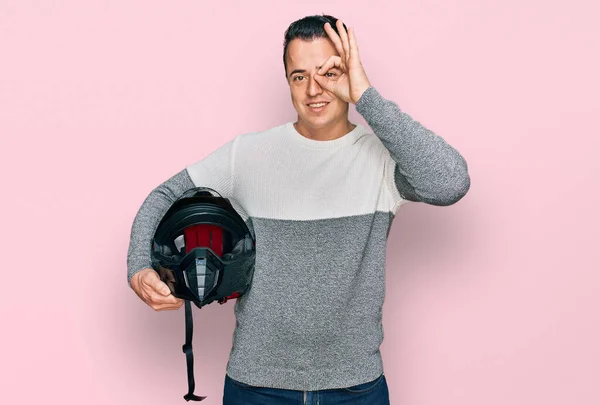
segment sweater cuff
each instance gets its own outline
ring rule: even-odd
[[[385,104],[387,100],[384,99],[373,86],[372,86],[365,90],[356,104],[356,109],[368,122],[377,111],[381,110]]]

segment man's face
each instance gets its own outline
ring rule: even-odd
[[[321,129],[333,124],[348,121],[348,104],[333,94],[323,89],[314,79],[320,66],[332,55],[339,55],[330,39],[326,38],[320,38],[310,41],[306,41],[296,38],[289,43],[286,56],[287,64],[286,76],[290,87],[292,102],[298,114],[298,125],[312,129]],[[341,70],[334,68],[323,74],[331,79],[336,79],[342,74]]]

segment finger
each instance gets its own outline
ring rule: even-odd
[[[340,57],[336,55],[331,55],[321,66],[317,72],[319,75],[323,75],[329,71],[327,70],[329,70],[335,67],[338,68],[342,69],[342,62],[341,57]]]
[[[148,289],[144,290],[145,300],[149,305],[170,305],[178,303],[179,299],[173,295],[165,296],[158,293],[152,289],[148,288]]]
[[[324,28],[329,37],[332,41],[339,55],[345,60],[345,58],[344,49],[340,38],[333,28],[331,26],[329,23],[325,23],[325,24]]]
[[[158,293],[166,296],[170,295],[170,290],[166,284],[159,278],[158,273],[154,272],[150,272],[141,279],[143,284],[153,289]]]
[[[172,303],[163,304],[157,303],[159,304],[154,304],[153,308],[157,310],[165,310],[163,309],[171,310],[180,308],[184,303],[184,299],[176,299],[176,301]]]
[[[176,310],[180,308],[183,304],[183,301],[181,301],[181,303],[165,305],[150,305],[152,309],[156,310],[154,311],[172,310]]]
[[[350,53],[348,35],[342,21],[339,18],[336,24],[341,40],[344,51],[345,58],[343,59],[347,61],[349,57],[349,51]]]
[[[354,30],[352,27],[348,27],[349,40],[350,58],[359,58],[359,52],[356,38]]]
[[[175,308],[175,309],[180,307],[183,305],[184,301],[183,299],[174,298],[176,299],[172,302],[149,302],[148,305],[155,309]]]

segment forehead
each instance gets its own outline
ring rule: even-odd
[[[321,64],[332,55],[339,55],[332,41],[328,38],[318,38],[314,40],[307,41],[297,38],[289,43],[286,57],[288,70],[289,71],[296,69],[304,69],[309,70]]]

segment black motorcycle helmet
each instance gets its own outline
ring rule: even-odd
[[[217,300],[221,305],[231,298],[236,298],[244,294],[250,287],[254,270],[255,256],[255,239],[249,228],[228,199],[223,197],[214,190],[206,187],[199,187],[189,190],[176,200],[161,220],[154,235],[152,247],[152,266],[168,286],[174,296],[185,300],[186,324],[186,342],[183,348],[187,361],[189,391],[184,397],[187,401],[191,400],[200,401],[207,397],[200,397],[193,394],[194,388],[192,340],[193,328],[190,302],[194,302],[198,309]]]

